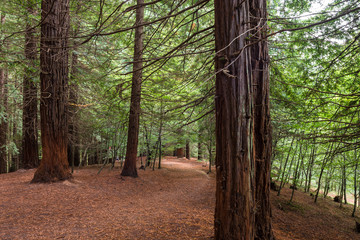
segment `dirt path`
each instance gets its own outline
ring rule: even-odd
[[[163,169],[154,171],[149,169],[145,171],[139,170],[139,179],[119,178],[120,169],[110,170],[104,169],[99,176],[95,167],[81,169],[74,172],[74,180],[50,184],[29,184],[35,170],[13,173],[5,175],[0,175],[0,239],[210,239],[213,235],[214,195],[215,184],[214,175],[205,173],[206,169],[201,164],[194,161],[172,158],[168,158],[163,163]]]
[[[73,180],[59,183],[47,184],[29,184],[35,170],[21,171],[13,173],[0,175],[0,240],[31,239],[37,240],[44,239],[97,239],[162,240],[181,239],[212,239],[214,234],[213,223],[215,200],[215,179],[214,174],[206,174],[207,168],[194,160],[178,159],[169,157],[163,160],[163,169],[152,171],[151,169],[139,170],[139,178],[120,178],[120,168],[111,171],[107,168],[97,175],[99,167],[94,166],[76,170]],[[341,208],[330,199],[320,198],[316,205],[310,196],[300,191],[296,191],[293,204],[288,204],[292,191],[287,187],[282,190],[280,198],[271,190],[271,196],[274,234],[277,240],[311,239],[316,240],[331,240],[360,239],[360,235],[354,232],[354,219],[350,217],[352,206],[347,205]]]

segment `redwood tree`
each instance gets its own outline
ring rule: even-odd
[[[40,63],[41,71],[40,75],[41,85],[41,102],[40,106],[41,124],[42,159],[39,167],[35,173],[32,182],[47,182],[67,179],[71,177],[67,156],[67,135],[68,131],[67,122],[67,101],[68,65],[68,46],[67,41],[69,30],[69,0],[43,0],[41,6],[41,30],[40,53]]]
[[[25,68],[25,73],[23,81],[23,128],[22,151],[22,164],[23,168],[33,168],[38,166],[39,162],[38,148],[37,107],[37,94],[36,73],[34,70],[36,66],[37,50],[35,33],[36,31],[32,24],[31,18],[34,13],[34,0],[27,0],[27,11],[29,18],[26,26],[25,39],[25,57],[27,61],[27,65]]]
[[[266,0],[249,0],[250,13],[252,17],[251,22],[252,31],[251,46],[251,59],[253,86],[254,122],[254,130],[255,166],[255,198],[256,202],[255,221],[255,239],[273,239],[273,235],[271,227],[271,213],[270,194],[271,168],[272,138],[269,102],[269,60],[267,41],[266,43],[267,26],[266,22],[267,16],[267,9]]]
[[[137,26],[135,32],[134,55],[133,71],[132,84],[131,99],[129,119],[128,133],[127,148],[124,166],[121,175],[126,176],[137,177],[137,171],[136,166],[137,154],[139,127],[140,114],[141,110],[140,106],[141,94],[142,72],[143,41],[143,26],[141,26],[144,16],[144,0],[137,0],[136,21]]]
[[[269,182],[271,139],[268,98],[269,94],[269,88],[267,47],[262,38],[266,32],[264,28],[266,24],[262,18],[266,18],[266,9],[265,0],[254,1],[250,0],[215,0],[215,16],[216,72],[216,96],[215,100],[216,110],[216,168],[217,172],[215,222],[215,239],[272,239],[271,231],[268,180]]]

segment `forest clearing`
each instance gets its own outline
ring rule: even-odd
[[[20,170],[14,173],[0,176],[0,207],[5,210],[0,212],[0,223],[1,227],[0,240],[13,239],[118,239],[214,239],[213,218],[215,202],[215,177],[213,172],[207,174],[208,168],[194,159],[188,160],[184,158],[165,157],[162,169],[139,171],[139,178],[120,177],[118,166],[110,171],[108,166],[98,175],[99,166],[90,166],[75,170],[73,179],[55,183],[45,184],[29,184],[35,170]],[[330,199],[321,199],[316,205],[310,196],[301,192],[296,192],[294,203],[288,204],[291,190],[287,187],[279,198],[274,191],[271,195],[273,211],[273,229],[276,239],[282,240],[309,239],[339,240],[356,239],[360,236],[354,231],[355,225],[354,220],[350,217],[351,209],[348,205],[340,209],[338,205]]]

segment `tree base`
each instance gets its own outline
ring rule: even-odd
[[[51,170],[47,169],[47,172],[44,168],[40,168],[40,166],[35,173],[33,178],[31,181],[31,183],[49,183],[54,182],[67,180],[72,178],[72,175],[69,169],[57,170]]]

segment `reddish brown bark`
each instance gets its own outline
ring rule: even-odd
[[[67,122],[67,100],[68,68],[68,51],[67,40],[69,29],[69,0],[43,0],[41,5],[42,13],[41,29],[40,58],[41,71],[40,75],[41,85],[41,102],[40,106],[41,124],[42,159],[39,167],[35,173],[32,182],[48,182],[67,179],[71,177],[67,157],[67,135],[68,131]]]
[[[31,23],[31,19],[29,19],[27,25],[25,35],[25,57],[27,61],[27,65],[25,68],[25,73],[23,81],[23,128],[22,151],[22,167],[27,169],[37,167],[39,164],[38,141],[38,130],[37,111],[38,113],[37,104],[37,95],[36,72],[33,71],[36,67],[37,50],[35,33],[37,32]],[[30,17],[34,14],[34,11],[32,3],[34,1],[28,1],[27,11]]]
[[[136,166],[137,154],[139,127],[140,114],[141,110],[140,106],[141,96],[142,70],[142,63],[143,41],[143,26],[138,26],[135,31],[134,58],[132,84],[131,99],[129,119],[128,135],[127,148],[124,166],[121,175],[126,176],[137,177],[137,171]],[[139,25],[143,22],[144,14],[144,6],[142,6],[136,9],[136,24]],[[137,4],[140,5],[144,4],[144,0],[137,0]]]
[[[269,196],[270,192],[271,124],[270,126],[269,99],[268,48],[264,38],[266,34],[266,0],[215,0],[215,37],[217,54],[216,59],[216,134],[217,152],[216,156],[217,174],[215,224],[215,239],[273,239],[271,227],[271,216]]]
[[[216,96],[215,100],[216,112],[216,181],[215,238],[227,240],[234,239],[254,239],[255,232],[254,225],[255,221],[254,206],[254,162],[251,135],[252,131],[251,74],[250,52],[248,48],[244,48],[247,43],[248,34],[239,35],[249,30],[249,2],[238,0],[215,0],[215,39],[217,56],[216,57]]]
[[[255,239],[273,239],[271,223],[270,185],[270,177],[272,139],[269,103],[269,61],[268,48],[266,40],[267,24],[266,25],[267,13],[266,0],[250,0],[250,12],[253,17],[251,23],[251,27],[255,29],[252,31],[251,62],[252,68],[253,90],[254,118],[254,138],[255,160],[255,182],[256,186],[255,193],[256,204],[255,219]]]

